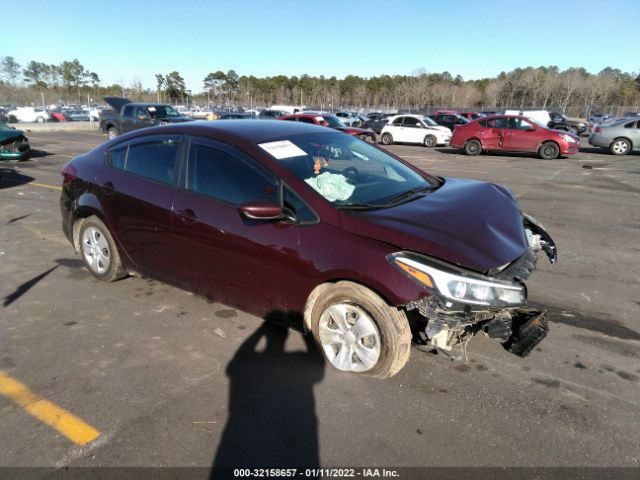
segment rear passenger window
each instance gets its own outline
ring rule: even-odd
[[[625,124],[625,128],[630,128],[628,129],[635,128],[636,128],[636,122],[632,122]]]
[[[313,120],[313,119],[305,117],[299,117],[298,120],[300,122],[314,124],[316,123]]]
[[[396,126],[400,126],[402,124],[403,120],[404,117],[400,117],[393,121],[393,125]]]
[[[127,151],[127,147],[111,150],[108,154],[108,160],[110,165],[114,168],[121,170],[125,170],[125,164]]]
[[[235,157],[222,151],[204,145],[192,144],[190,148],[187,169],[187,190],[201,194],[234,205],[239,205],[250,201],[264,199],[277,202],[277,187],[275,181],[268,179],[252,167]]]
[[[125,166],[125,171],[165,184],[172,184],[173,182],[175,165],[177,156],[181,143],[173,140],[165,140],[161,141],[130,145],[126,159]]]

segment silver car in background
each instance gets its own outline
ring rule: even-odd
[[[608,148],[613,155],[624,155],[630,152],[631,150],[640,148],[640,120],[627,118],[608,125],[602,124],[596,127],[589,137],[589,143],[594,146]]]

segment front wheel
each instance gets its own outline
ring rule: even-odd
[[[571,132],[578,136],[579,136],[579,131],[577,127],[573,126],[572,126],[570,130],[571,130]]]
[[[631,143],[626,139],[622,138],[618,138],[613,141],[610,146],[610,152],[615,155],[624,155],[628,153],[631,149]]]
[[[410,354],[411,334],[407,318],[403,311],[390,306],[376,294],[363,286],[347,281],[341,281],[334,284],[329,284],[323,289],[314,303],[311,312],[311,330],[327,361],[338,370],[380,378],[388,378],[399,372],[407,362]]]
[[[382,144],[387,145],[391,145],[393,142],[393,138],[391,134],[389,133],[384,133],[382,136],[381,140]]]
[[[114,241],[109,231],[102,221],[96,217],[92,216],[83,221],[80,231],[80,248],[84,262],[87,268],[92,275],[99,280],[111,282],[124,277],[126,273],[122,267],[117,249]]]
[[[107,133],[108,137],[110,140],[116,138],[118,135],[118,133],[115,127],[110,127],[109,129],[108,127]]]
[[[547,160],[551,160],[555,159],[559,156],[560,150],[557,144],[553,142],[546,142],[541,145],[538,153],[541,158]]]
[[[424,140],[424,145],[427,147],[431,148],[436,146],[437,144],[437,138],[433,135],[429,134],[431,135],[427,135]]]
[[[480,141],[474,139],[469,141],[465,143],[463,149],[464,149],[464,153],[469,156],[475,156],[480,154],[482,150],[482,146],[480,142]]]

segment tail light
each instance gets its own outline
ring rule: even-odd
[[[593,132],[597,133],[601,133],[601,131],[602,131],[600,127],[596,127],[595,131]]]
[[[66,185],[72,181],[76,179],[77,172],[76,168],[69,163],[67,163],[62,169],[60,173],[63,177],[63,185]]]

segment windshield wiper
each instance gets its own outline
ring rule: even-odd
[[[434,189],[435,188],[430,186],[428,187],[423,186],[421,187],[416,187],[406,191],[390,199],[386,204],[396,204],[417,194],[422,194],[421,196]]]
[[[350,210],[370,210],[377,209],[385,207],[385,205],[376,205],[365,203],[349,203],[351,204],[340,205],[336,205],[336,208],[345,210],[349,209]]]

